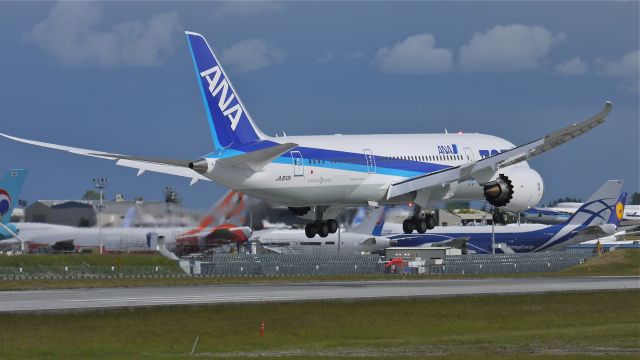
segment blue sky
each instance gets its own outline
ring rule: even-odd
[[[459,131],[489,133],[521,144],[599,112],[605,100],[613,100],[614,108],[606,123],[585,136],[529,162],[543,175],[546,187],[544,201],[567,195],[585,198],[607,179],[625,179],[625,191],[640,191],[639,106],[638,94],[639,2],[529,2],[281,3],[263,1],[246,3],[155,2],[131,3],[0,3],[0,39],[4,49],[0,58],[1,132],[54,143],[134,155],[192,159],[211,150],[212,145],[183,30],[202,32],[221,58],[237,90],[260,128],[270,134],[394,133]],[[23,167],[31,171],[21,197],[28,200],[76,198],[92,186],[91,178],[102,175],[110,178],[109,197],[118,191],[129,198],[140,195],[148,199],[161,198],[164,186],[174,185],[188,207],[207,208],[226,190],[217,184],[201,182],[190,188],[186,179],[148,173],[136,178],[135,170],[117,167],[112,163],[0,140],[4,155],[0,161],[0,168]]]

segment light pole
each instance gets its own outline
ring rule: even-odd
[[[108,178],[93,178],[93,182],[95,187],[100,190],[100,195],[98,209],[98,216],[99,236],[100,250],[100,254],[103,254],[103,250],[102,227],[102,222],[103,200],[103,193],[104,189],[108,186]]]

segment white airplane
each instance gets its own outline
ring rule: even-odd
[[[506,206],[515,212],[537,205],[543,194],[543,181],[539,173],[529,167],[527,160],[563,144],[603,123],[613,106],[607,101],[603,110],[594,116],[519,146],[495,136],[479,134],[419,134],[294,136],[272,137],[265,135],[255,124],[204,37],[198,33],[186,32],[199,86],[215,147],[211,152],[191,161],[138,157],[59,145],[0,134],[10,139],[29,144],[115,161],[117,165],[138,169],[138,175],[150,171],[190,178],[192,185],[200,180],[215,181],[227,187],[252,196],[288,206],[295,214],[314,220],[305,227],[305,234],[311,238],[317,234],[323,238],[339,228],[335,218],[344,207],[351,206],[415,203],[415,214],[404,221],[404,231],[410,233],[414,230],[423,233],[436,224],[433,216],[420,210],[442,200],[486,200],[494,206]]]
[[[78,252],[88,249],[96,249],[102,246],[104,252],[154,252],[160,246],[183,255],[192,252],[200,252],[226,244],[234,245],[246,242],[251,235],[252,231],[249,227],[226,224],[204,228],[170,227],[94,228],[84,228],[62,225],[39,223],[18,223],[19,236],[25,243],[26,251],[32,252],[45,251],[55,251]],[[16,249],[21,243],[15,237],[0,241],[0,249]]]
[[[352,229],[348,231],[340,231],[329,235],[324,239],[306,239],[302,229],[271,229],[255,231],[249,241],[259,243],[261,248],[271,252],[297,254],[329,253],[338,254],[352,254],[373,253],[381,251],[391,246],[393,242],[387,237],[380,235],[384,225],[385,207],[380,207],[371,211],[363,217],[362,221]]]
[[[562,202],[553,207],[535,207],[527,210],[522,213],[523,220],[528,220],[532,222],[546,224],[557,224],[565,221],[581,207],[584,203],[572,202]],[[625,205],[624,212],[621,222],[623,226],[631,226],[640,224],[640,205]]]
[[[11,236],[0,236],[0,250],[12,250],[24,244],[24,251],[34,252],[45,251],[54,251],[77,252],[101,248],[106,252],[154,252],[162,248],[182,255],[201,252],[224,246],[240,245],[248,240],[252,233],[252,228],[245,226],[236,226],[231,222],[246,210],[246,202],[242,194],[230,191],[215,204],[210,213],[204,216],[196,227],[124,227],[86,228],[44,223],[12,223],[5,226],[14,229]],[[11,170],[18,175],[20,184],[24,179],[26,170]],[[3,187],[9,189],[10,184]],[[16,233],[20,234],[17,238]]]
[[[460,247],[464,246],[477,253],[492,253],[493,241],[496,245],[495,249],[502,253],[523,252],[535,252],[551,250],[614,234],[617,229],[622,218],[627,194],[621,192],[623,181],[619,180],[609,180],[593,193],[585,203],[573,213],[571,217],[561,224],[547,226],[539,224],[530,224],[499,226],[448,226],[437,227],[422,234],[401,234],[398,224],[390,224],[380,233],[396,242],[395,247],[407,247],[441,245]]]

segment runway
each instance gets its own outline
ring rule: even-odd
[[[193,304],[223,304],[238,303],[351,299],[471,295],[496,294],[513,294],[568,291],[640,289],[640,276],[623,277],[532,278],[528,279],[429,280],[419,281],[406,280],[388,281],[327,282],[288,284],[223,285],[203,286],[127,288],[20,291],[8,291],[0,292],[0,312],[79,310],[103,308],[134,307]]]

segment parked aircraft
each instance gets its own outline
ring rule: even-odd
[[[553,207],[537,207],[527,210],[522,213],[522,218],[532,222],[544,224],[557,224],[565,221],[578,209],[583,205],[583,203],[571,202],[566,202],[564,203],[560,203]],[[631,226],[640,224],[640,205],[625,205],[624,213],[621,222],[622,225],[629,225]]]
[[[192,185],[200,180],[214,181],[252,196],[288,206],[294,214],[313,220],[305,228],[306,236],[312,238],[317,234],[322,238],[338,230],[335,218],[345,206],[415,203],[415,213],[404,221],[404,233],[423,232],[435,225],[434,216],[421,210],[439,200],[485,200],[497,207],[505,206],[514,211],[520,211],[536,205],[543,196],[543,182],[540,174],[528,165],[527,160],[563,144],[603,123],[613,106],[607,101],[603,110],[594,116],[519,146],[495,136],[478,134],[331,135],[270,137],[263,133],[252,119],[218,60],[202,34],[186,31],[187,38],[214,145],[212,151],[192,161],[139,157],[78,148],[31,140],[0,134],[10,139],[29,144],[115,161],[117,165],[138,169],[138,175],[151,171],[190,178]]]
[[[203,252],[222,245],[234,245],[246,242],[251,235],[251,228],[244,226],[237,226],[226,222],[241,213],[244,208],[242,196],[230,191],[214,207],[211,213],[203,217],[198,227],[191,229],[183,227],[154,227],[82,228],[70,226],[40,223],[20,223],[7,225],[19,231],[20,237],[26,244],[25,251],[36,252],[40,251],[73,252],[101,248],[107,252],[143,252],[156,251],[160,245],[170,251],[174,251],[182,255],[197,252]],[[8,249],[18,245],[19,239],[8,239],[0,242],[0,248]],[[220,221],[220,226],[215,222]]]
[[[1,219],[0,224],[0,240],[11,238],[15,236],[19,233],[19,229],[15,225],[10,223],[11,218],[14,206],[17,201],[28,170],[20,169],[11,169],[6,172],[0,180],[0,215]]]
[[[400,233],[399,225],[386,227],[382,234],[397,242],[396,246],[412,247],[417,246],[448,245],[465,248],[478,253],[492,253],[492,237],[495,233],[496,252],[525,252],[544,251],[575,244],[613,234],[622,218],[627,193],[621,193],[622,181],[610,180],[604,184],[563,224],[548,226],[537,224],[530,224],[499,226],[494,226],[494,234],[491,226],[456,226],[438,227],[423,234],[404,234]]]
[[[391,242],[387,237],[381,236],[381,231],[384,225],[385,212],[383,207],[369,211],[351,231],[339,231],[333,234],[329,234],[325,239],[306,239],[304,229],[275,229],[256,231],[250,240],[254,242],[259,243],[260,247],[270,252],[302,254],[313,253],[357,254],[378,252],[390,246]]]

